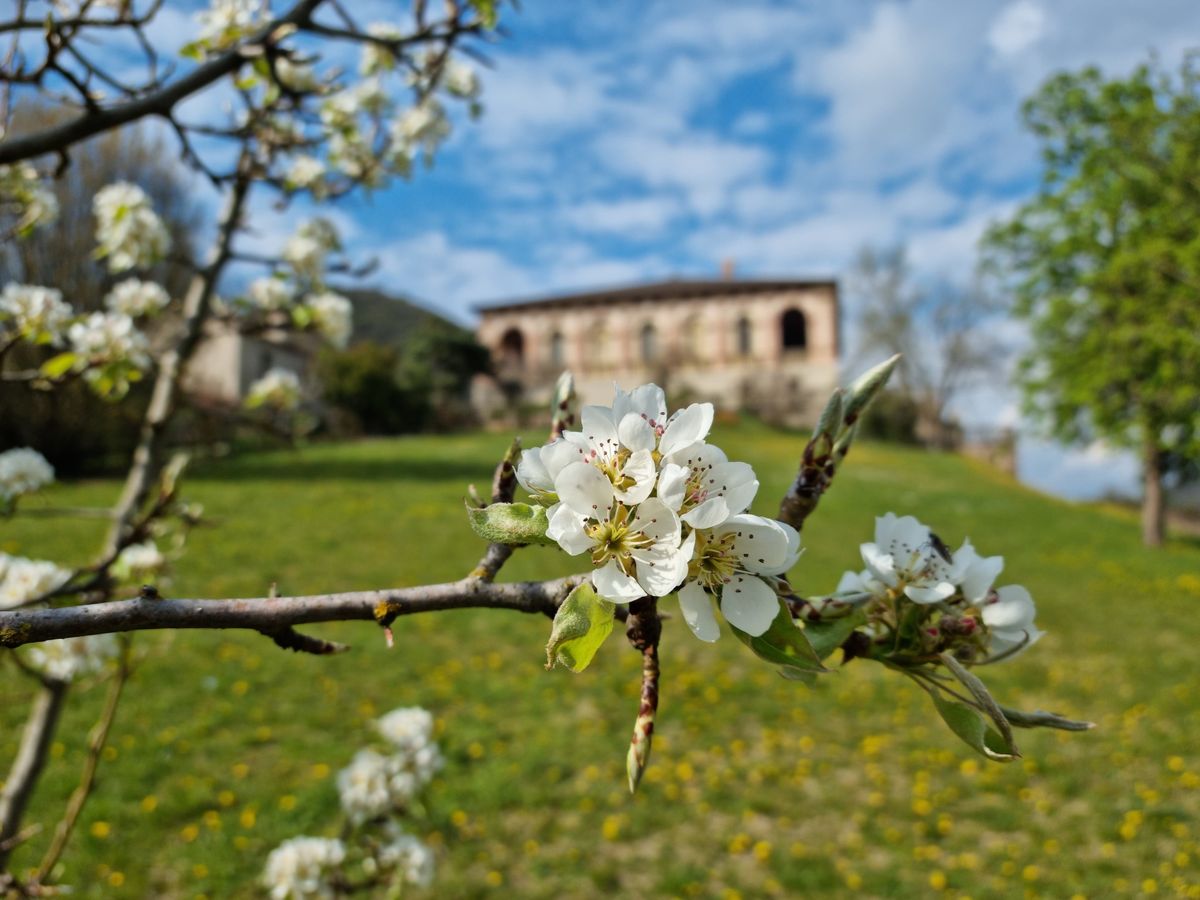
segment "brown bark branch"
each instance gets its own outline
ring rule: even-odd
[[[24,813],[46,760],[68,688],[68,683],[56,680],[45,680],[29,713],[17,754],[0,793],[0,870],[4,869],[9,855],[16,842],[12,840],[18,832]]]
[[[382,621],[416,613],[469,608],[507,609],[553,616],[566,592],[584,577],[571,576],[547,581],[494,584],[470,576],[459,581],[415,587],[302,596],[225,599],[135,599],[77,606],[0,612],[0,646],[13,648],[47,640],[98,634],[167,629],[244,629],[273,633],[289,627],[309,623],[339,621]]]
[[[635,792],[648,764],[659,700],[660,671],[658,650],[662,629],[656,598],[644,597],[630,603],[626,629],[626,634],[631,646],[642,654],[642,684],[637,715],[627,756],[627,773],[630,792]]]

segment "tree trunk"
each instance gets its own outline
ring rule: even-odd
[[[1148,439],[1144,448],[1143,471],[1144,488],[1142,504],[1142,533],[1144,545],[1153,547],[1162,546],[1165,534],[1165,500],[1162,479],[1161,453],[1153,440]]]

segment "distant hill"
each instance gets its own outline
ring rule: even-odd
[[[413,334],[432,325],[437,325],[467,334],[471,333],[467,329],[427,309],[402,298],[386,294],[378,290],[334,287],[337,292],[349,298],[354,307],[353,328],[351,343],[366,340],[402,349]]]

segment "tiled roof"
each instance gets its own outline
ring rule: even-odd
[[[515,299],[476,306],[475,310],[480,313],[498,312],[538,307],[591,306],[617,301],[648,301],[670,299],[697,299],[720,295],[754,294],[813,288],[832,288],[836,291],[836,282],[831,279],[761,280],[720,279],[716,280],[669,280],[622,287],[548,296],[530,299]]]

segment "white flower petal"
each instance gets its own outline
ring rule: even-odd
[[[708,499],[681,517],[683,521],[697,529],[711,529],[726,522],[730,517],[731,513],[724,497],[717,496]]]
[[[582,433],[590,448],[603,458],[607,459],[616,454],[619,448],[617,429],[612,417],[612,410],[606,407],[592,405],[584,407],[581,412]]]
[[[587,444],[580,432],[565,432],[561,438],[541,448],[540,459],[552,483],[565,467],[574,462],[586,462]]]
[[[597,468],[587,463],[575,462],[566,466],[555,481],[555,490],[561,501],[578,514],[587,517],[602,519],[606,518],[614,497],[612,484],[606,476]]]
[[[936,603],[950,598],[955,592],[955,586],[948,582],[936,582],[926,586],[911,584],[905,587],[904,592],[907,597],[916,603],[924,605]]]
[[[965,542],[962,548],[955,553],[955,564],[963,560],[962,574],[959,581],[964,598],[970,603],[978,603],[984,599],[1004,566],[1004,559],[1000,556],[983,558],[979,556],[969,542]]]
[[[632,453],[621,469],[621,475],[633,478],[636,484],[627,489],[614,489],[616,496],[628,505],[636,505],[647,499],[653,491],[657,474],[655,464],[650,450],[642,449]]]
[[[895,562],[890,554],[882,551],[876,543],[862,543],[859,548],[864,562],[871,573],[878,580],[891,587],[895,587],[899,581],[895,568]]]
[[[673,511],[678,512],[685,496],[686,486],[690,470],[684,467],[670,463],[664,463],[659,474],[657,496]]]
[[[714,642],[720,638],[720,632],[710,596],[694,581],[684,586],[677,594],[683,619],[696,637],[707,642]]]
[[[758,577],[737,575],[722,588],[721,611],[725,618],[731,625],[752,636],[762,635],[767,630],[781,609],[778,598],[774,590]]]
[[[670,454],[664,454],[664,458],[669,462],[688,467],[697,472],[708,469],[727,461],[727,455],[716,445],[701,442],[683,448]]]
[[[778,574],[787,570],[782,567],[788,562],[789,548],[789,537],[779,522],[755,515],[743,514],[732,517],[715,530],[714,534],[734,533],[732,550],[738,566],[747,571],[763,574]]]
[[[553,481],[541,459],[541,452],[543,448],[531,448],[523,452],[516,470],[516,477],[520,485],[529,493],[540,493],[553,490]]]
[[[675,546],[671,549],[677,548],[680,540],[680,519],[664,502],[657,498],[651,498],[640,504],[635,517],[630,527],[634,532],[643,532],[654,540],[656,544],[664,542]]]
[[[611,560],[602,567],[593,571],[592,579],[595,590],[603,598],[611,602],[625,604],[642,597],[645,593],[636,580],[623,572],[615,560]]]
[[[1019,585],[1007,585],[996,590],[996,599],[982,604],[981,611],[984,624],[991,629],[1025,629],[1032,626],[1036,613],[1036,607],[1028,590]]]
[[[657,443],[657,437],[653,428],[646,419],[636,413],[629,413],[619,420],[618,429],[618,437],[622,445],[631,450],[642,450],[653,451]]]
[[[573,511],[566,504],[558,503],[547,510],[548,521],[547,536],[556,541],[565,552],[573,556],[584,552],[592,548],[594,542],[586,533],[584,529],[586,519]]]
[[[712,403],[697,403],[688,407],[671,420],[664,433],[659,445],[660,452],[665,456],[675,453],[703,440],[707,436],[712,424],[714,411]]]

